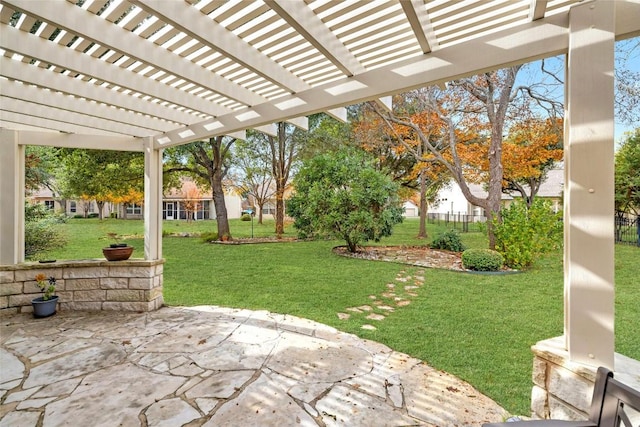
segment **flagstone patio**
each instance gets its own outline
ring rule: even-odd
[[[394,351],[379,343],[363,340],[309,320],[273,313],[206,306],[189,308],[167,307],[150,313],[61,312],[48,319],[35,319],[26,314],[4,317],[1,322],[0,375],[0,426],[57,426],[74,425],[113,426],[395,426],[478,426],[485,422],[503,420],[507,414],[500,406],[467,384],[444,372],[433,369],[421,361]]]

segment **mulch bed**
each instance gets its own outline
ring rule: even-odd
[[[424,267],[445,269],[459,271],[466,271],[462,266],[460,254],[452,252],[432,249],[425,246],[376,246],[362,247],[355,253],[350,253],[345,246],[338,246],[333,249],[334,253],[343,256],[361,259],[394,262]]]

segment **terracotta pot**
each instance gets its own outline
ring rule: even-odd
[[[127,260],[131,255],[135,247],[129,246],[124,247],[120,247],[112,248],[102,248],[103,254],[108,261],[116,261]]]

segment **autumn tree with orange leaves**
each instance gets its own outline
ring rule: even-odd
[[[405,126],[391,123],[387,124],[384,119],[370,108],[364,108],[360,119],[355,126],[355,134],[361,145],[365,150],[372,153],[378,158],[384,169],[390,171],[393,179],[412,192],[418,189],[419,225],[418,238],[427,238],[426,217],[429,203],[434,201],[440,189],[449,181],[450,177],[445,167],[435,159],[423,142],[412,128]],[[425,118],[429,113],[422,111],[411,115],[413,121],[423,123],[423,129],[429,133],[428,139],[434,139],[433,135],[437,135],[441,130],[438,121]],[[396,96],[396,106],[402,105],[403,98]]]
[[[197,212],[200,207],[200,200],[202,197],[202,195],[196,184],[193,182],[184,182],[182,190],[184,200],[182,203],[184,209],[186,213],[187,222],[191,222],[195,217]]]
[[[374,104],[375,111],[387,124],[390,128],[400,125],[411,129],[433,157],[445,167],[459,186],[466,199],[471,203],[484,209],[487,216],[489,247],[495,249],[494,218],[500,219],[501,199],[503,179],[503,134],[509,111],[513,108],[512,103],[520,91],[515,85],[516,77],[521,65],[508,68],[450,82],[445,90],[433,87],[416,90],[407,95],[415,111],[428,111],[432,114],[424,116],[425,122],[420,122],[410,114],[390,112]],[[487,185],[488,194],[485,199],[472,194],[466,174],[469,166],[460,155],[458,148],[476,137],[487,145],[486,158],[488,166]],[[432,130],[436,124],[440,130],[436,135]]]
[[[509,133],[502,146],[502,153],[503,178],[502,191],[508,194],[517,193],[525,202],[527,207],[531,207],[533,201],[539,190],[542,183],[546,180],[548,171],[563,158],[563,119],[542,119],[531,117],[512,124],[509,129]],[[459,155],[469,166],[466,176],[471,182],[482,183],[487,182],[489,175],[488,146],[484,140],[476,140],[469,143],[458,146]]]

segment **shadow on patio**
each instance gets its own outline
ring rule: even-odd
[[[155,312],[139,314],[62,312],[51,318],[38,320],[23,314],[2,319],[0,366],[1,426],[121,425],[126,426],[224,426],[294,426],[398,426],[403,425],[478,426],[484,422],[503,420],[505,412],[494,402],[458,379],[378,343],[367,341],[308,320],[260,311],[239,310],[207,306],[190,308],[165,307]]]

